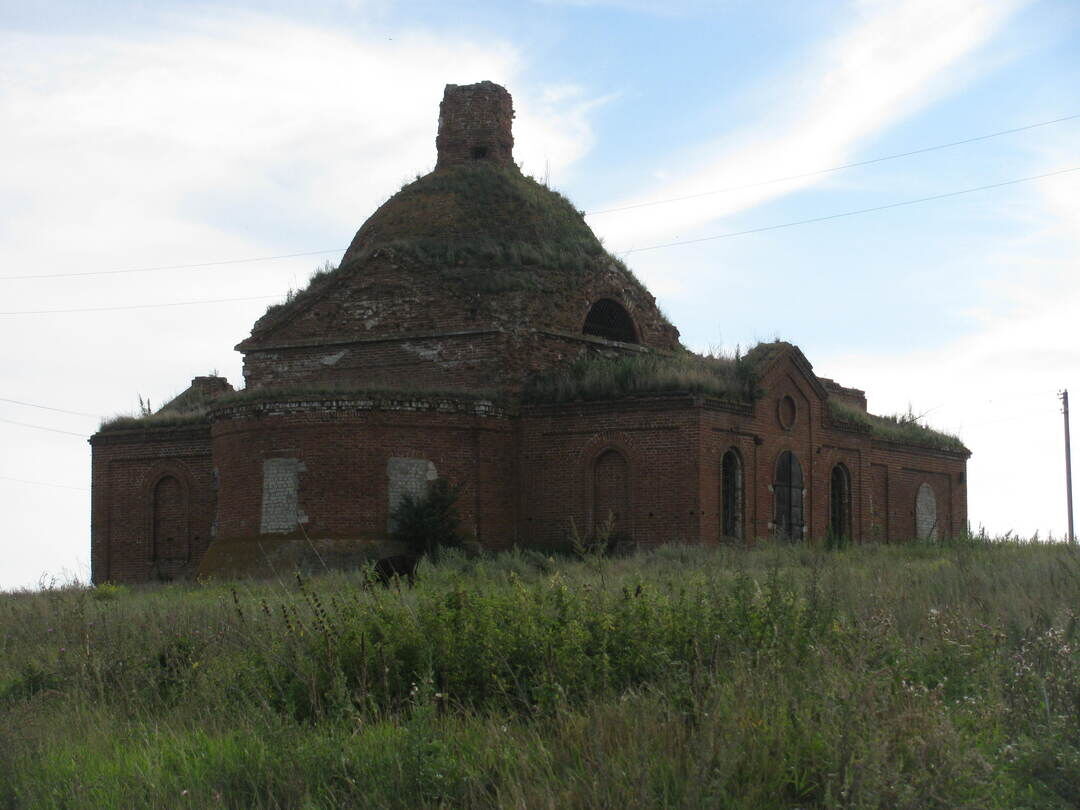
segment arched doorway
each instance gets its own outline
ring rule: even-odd
[[[628,464],[623,454],[613,448],[602,452],[595,460],[593,466],[593,495],[592,530],[594,534],[607,528],[610,521],[612,533],[622,533],[626,531],[629,518],[629,481]]]
[[[801,466],[792,452],[784,451],[778,457],[773,487],[774,499],[774,524],[776,536],[780,538],[794,541],[803,539],[804,529],[804,517],[803,500],[804,482]]]
[[[186,493],[182,484],[175,476],[165,475],[157,481],[153,489],[152,500],[153,524],[152,549],[152,559],[157,575],[163,579],[171,579],[180,574],[188,562],[190,555],[188,536],[188,522]]]
[[[638,343],[637,331],[629,314],[622,305],[612,299],[600,299],[593,304],[588,313],[582,330],[583,334],[596,336],[611,340],[629,343]]]
[[[842,464],[836,464],[832,470],[830,480],[830,519],[828,531],[829,541],[835,544],[842,544],[851,540],[852,536],[851,503],[851,480],[849,470]]]
[[[721,476],[720,487],[721,515],[720,526],[722,538],[735,539],[743,539],[743,470],[741,458],[735,449],[730,449],[724,453],[721,462]]]

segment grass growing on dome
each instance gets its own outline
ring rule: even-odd
[[[737,401],[748,401],[756,396],[756,379],[751,368],[741,356],[703,356],[686,351],[673,355],[650,354],[609,356],[597,354],[582,355],[566,368],[539,375],[530,381],[523,394],[525,401],[535,403],[552,403],[614,399],[629,396],[668,393],[690,393]]]
[[[321,290],[336,277],[339,266],[327,260],[313,271],[304,287],[296,289],[291,288],[286,292],[284,300],[269,305],[264,313],[254,325],[254,330],[258,331],[262,325],[270,323],[275,315],[283,311],[285,307],[300,299],[305,298]]]
[[[253,328],[253,335],[267,330],[292,304],[310,299],[343,273],[351,272],[359,261],[384,253],[426,272],[433,272],[439,280],[465,293],[496,294],[520,292],[541,294],[571,288],[583,275],[612,269],[625,275],[625,283],[646,295],[646,289],[621,259],[609,253],[584,220],[584,215],[566,197],[520,172],[517,167],[479,162],[445,167],[406,184],[373,213],[360,229],[339,268],[328,262],[317,269],[304,289],[289,291],[284,300],[271,305]]]
[[[918,422],[915,414],[878,415],[867,413],[851,405],[831,398],[828,402],[829,414],[833,424],[866,432],[875,438],[887,441],[923,446],[941,450],[956,452],[967,452],[967,448],[957,435],[931,428]]]
[[[360,231],[362,243],[366,245],[384,244],[398,239],[431,238],[467,241],[477,239],[491,240],[500,244],[526,242],[573,249],[589,255],[602,253],[602,245],[585,222],[583,214],[564,196],[520,172],[517,167],[478,162],[444,167],[407,184],[378,209]]]

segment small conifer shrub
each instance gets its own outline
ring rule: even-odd
[[[391,533],[392,539],[406,546],[410,554],[418,556],[432,556],[441,548],[460,547],[463,540],[460,529],[460,518],[457,507],[459,488],[443,478],[439,478],[431,483],[426,493],[418,498],[407,493],[392,513],[394,527]]]

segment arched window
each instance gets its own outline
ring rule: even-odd
[[[838,464],[833,467],[830,480],[830,511],[829,536],[832,541],[847,541],[851,539],[851,480],[849,470],[842,464]]]
[[[593,465],[593,531],[604,528],[610,519],[614,532],[626,531],[629,514],[629,476],[627,460],[618,450],[608,449],[601,453],[596,459]]]
[[[177,478],[171,475],[165,475],[155,484],[152,496],[153,517],[152,558],[159,577],[168,580],[179,574],[189,560],[190,552],[188,538],[186,495],[183,486]]]
[[[743,539],[743,474],[741,458],[733,448],[724,453],[721,463],[721,537]]]
[[[622,305],[610,299],[600,299],[592,305],[587,315],[583,329],[583,333],[621,342],[632,343],[638,343],[636,328],[630,316]]]
[[[800,464],[791,451],[783,451],[777,461],[775,478],[773,487],[774,497],[774,526],[778,537],[791,540],[802,540],[804,527],[803,504],[803,476]]]
[[[920,540],[936,540],[938,536],[937,506],[935,493],[928,483],[923,482],[919,487],[916,495],[915,510],[915,525],[916,537]]]

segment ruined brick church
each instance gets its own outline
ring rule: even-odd
[[[512,158],[512,97],[496,84],[448,85],[440,108],[436,168],[390,197],[361,227],[337,267],[315,274],[307,288],[266,312],[236,349],[243,353],[244,388],[237,390],[219,376],[200,377],[157,413],[113,420],[92,437],[92,580],[134,582],[214,573],[268,575],[315,552],[322,563],[344,565],[387,552],[393,509],[406,494],[419,495],[439,476],[458,486],[463,527],[483,549],[565,546],[573,526],[584,532],[608,523],[628,543],[744,543],[775,536],[797,542],[905,540],[955,535],[966,529],[966,448],[957,440],[908,420],[867,414],[864,392],[816,375],[803,352],[789,343],[765,343],[731,359],[689,353],[647,290],[620,261],[609,255],[567,199],[522,174]]]

